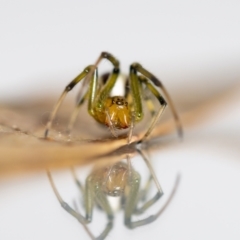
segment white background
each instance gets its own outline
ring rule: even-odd
[[[16,1],[8,1],[0,0],[0,102],[30,101],[35,98],[57,97],[69,81],[77,75],[86,66],[93,63],[102,51],[109,51],[120,59],[123,71],[127,71],[130,63],[138,61],[153,73],[161,78],[179,109],[205,101],[239,83],[240,75],[240,33],[239,29],[240,17],[240,2],[236,0],[224,1],[209,0],[197,1],[77,1],[50,0],[32,1],[28,0]],[[116,220],[115,227],[107,239],[239,239],[240,205],[239,183],[240,179],[239,144],[240,140],[239,125],[239,98],[235,97],[217,113],[213,108],[212,119],[207,123],[186,132],[184,142],[175,142],[166,148],[162,147],[157,154],[152,156],[155,161],[157,173],[167,195],[171,188],[175,174],[180,171],[182,175],[182,181],[175,199],[165,213],[154,224],[131,231],[124,229],[121,213]],[[0,180],[0,239],[8,240],[53,239],[88,239],[82,227],[61,209],[55,198],[44,173],[20,178]],[[64,184],[64,178],[59,178],[59,185]]]

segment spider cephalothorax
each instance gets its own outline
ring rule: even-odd
[[[45,131],[45,137],[47,137],[56,113],[66,95],[76,84],[82,80],[84,80],[83,86],[89,86],[85,94],[80,98],[71,118],[68,128],[69,132],[74,124],[78,110],[87,98],[88,100],[88,112],[96,121],[109,127],[113,135],[117,137],[115,133],[115,129],[126,129],[143,119],[143,112],[142,101],[149,103],[147,105],[153,116],[153,118],[143,138],[145,139],[151,132],[165,108],[167,103],[161,94],[159,90],[161,90],[167,99],[174,116],[177,126],[179,135],[183,134],[179,119],[169,95],[161,82],[157,78],[138,63],[134,63],[130,65],[130,72],[127,78],[127,83],[125,86],[125,96],[117,96],[111,97],[110,95],[116,83],[119,79],[120,71],[119,61],[112,55],[106,52],[102,52],[95,65],[90,65],[83,70],[78,76],[67,85],[53,111]],[[107,59],[112,63],[113,67],[112,73],[104,75],[100,81],[98,78],[98,65],[103,58]],[[146,98],[142,92],[146,88],[156,97],[160,105],[159,111],[155,111],[151,98]],[[132,103],[129,105],[126,99],[131,99]]]
[[[92,173],[88,178],[88,180],[89,180],[97,186],[105,193],[110,196],[121,196],[124,192],[128,179],[128,168],[126,164],[122,162],[119,162],[115,164],[101,168],[98,168],[94,171]]]
[[[97,109],[95,111],[96,120],[108,126],[109,127],[111,127],[111,124],[114,128],[121,129],[126,129],[130,127],[131,122],[131,118],[130,109],[129,109],[127,100],[123,97],[119,96],[114,96],[116,97],[110,97],[106,99],[105,103],[103,108]]]

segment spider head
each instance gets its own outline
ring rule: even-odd
[[[126,129],[130,127],[131,115],[128,105],[128,103],[125,98],[124,98],[120,96],[116,96],[114,97],[110,97],[106,100],[105,107],[107,113],[105,125],[106,124],[107,126],[114,125],[112,126],[118,129]]]
[[[118,162],[118,163],[105,169],[103,185],[103,190],[107,195],[112,196],[121,196],[124,191],[125,187],[127,183],[127,179],[128,175],[127,172],[128,170],[126,165],[120,162]]]

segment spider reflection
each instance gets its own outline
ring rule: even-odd
[[[132,220],[133,215],[140,215],[159,200],[163,194],[162,189],[157,179],[150,162],[140,149],[137,150],[144,160],[150,171],[150,175],[145,187],[140,188],[141,177],[139,173],[133,169],[129,155],[126,156],[126,162],[122,161],[114,164],[96,168],[90,173],[86,179],[85,186],[84,188],[72,169],[72,173],[76,183],[84,197],[85,216],[80,213],[77,209],[74,209],[65,202],[60,195],[56,187],[49,171],[48,172],[48,177],[55,194],[62,207],[71,215],[77,219],[84,227],[88,233],[91,239],[104,240],[113,227],[114,212],[107,196],[120,197],[121,207],[124,212],[124,225],[130,229],[133,229],[150,223],[156,220],[168,205],[173,197],[179,182],[179,176],[177,176],[175,184],[170,196],[163,207],[159,211],[152,215],[141,220],[135,221]],[[96,238],[88,228],[87,224],[91,223],[93,219],[93,210],[94,206],[97,206],[106,213],[108,221],[105,227],[99,236]],[[146,201],[146,196],[149,191],[150,184],[152,181],[155,183],[157,190],[156,194],[150,199]]]

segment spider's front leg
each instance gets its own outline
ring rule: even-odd
[[[49,120],[46,127],[44,137],[47,138],[47,137],[52,125],[52,123],[58,110],[67,94],[70,91],[74,88],[77,83],[78,83],[88,75],[90,74],[92,68],[93,69],[95,70],[92,71],[96,71],[96,70],[93,65],[89,65],[91,66],[86,67],[83,71],[65,87],[65,89],[61,95],[55,106],[56,107],[54,107]]]
[[[89,91],[87,93],[83,98],[79,98],[80,101],[78,102],[70,119],[70,121],[68,127],[68,133],[69,135],[74,124],[81,105],[83,104],[84,100],[88,98],[88,113],[94,118],[98,121],[101,122],[101,116],[104,111],[104,104],[111,91],[115,84],[117,78],[119,74],[119,61],[111,54],[106,52],[102,52],[99,57],[95,64],[90,70],[89,74],[86,77],[84,81],[88,83],[90,81]],[[99,93],[99,84],[98,79],[97,68],[102,59],[106,59],[112,63],[113,67],[112,73],[109,76],[106,83]],[[109,126],[114,136],[114,131],[113,127]],[[103,114],[108,114],[108,112],[107,112]],[[92,76],[91,80],[89,78]]]
[[[139,141],[141,142],[149,136],[158,120],[165,108],[167,104],[166,102],[159,92],[155,87],[159,87],[163,92],[166,97],[167,100],[173,114],[176,123],[178,134],[181,138],[183,134],[182,126],[178,115],[170,96],[165,88],[159,79],[158,79],[151,73],[145,69],[138,63],[133,63],[130,67],[130,78],[131,88],[135,99],[137,99],[136,104],[136,110],[139,115],[140,110],[141,102],[140,95],[138,90],[140,83],[137,83],[138,81],[144,83],[152,93],[158,100],[161,106],[159,110],[146,133],[143,138],[143,139]],[[139,76],[136,74],[138,73],[142,74]],[[148,81],[150,80],[153,84],[153,85]]]

